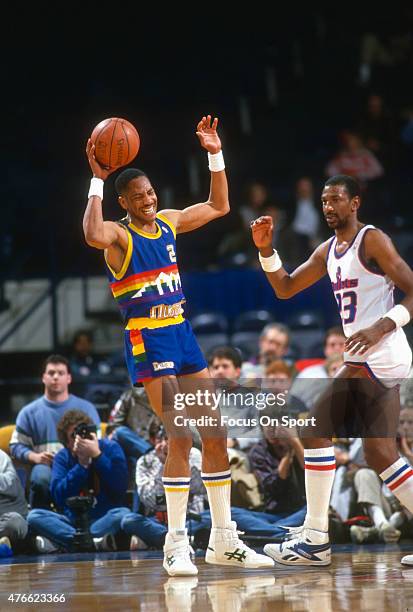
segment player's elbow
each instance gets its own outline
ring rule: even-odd
[[[106,248],[106,246],[103,242],[100,236],[95,233],[89,231],[85,231],[84,234],[86,243],[90,246],[98,249],[102,249]]]

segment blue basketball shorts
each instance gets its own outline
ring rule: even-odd
[[[167,375],[180,375],[196,373],[207,367],[207,363],[196,340],[189,322],[185,320],[181,323],[153,329],[146,328],[139,330],[125,330],[125,356],[129,374],[132,384],[156,377]]]

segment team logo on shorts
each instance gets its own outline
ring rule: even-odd
[[[152,362],[152,364],[155,372],[156,371],[157,371],[165,369],[170,369],[174,368],[174,362],[172,361],[166,361],[164,362]]]

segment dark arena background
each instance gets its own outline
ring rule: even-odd
[[[399,563],[403,556],[413,552],[413,519],[367,465],[355,432],[334,438],[337,470],[328,514],[333,564],[323,567],[289,567],[275,563],[274,569],[250,570],[205,564],[209,533],[206,489],[198,491],[188,508],[188,529],[199,575],[170,577],[162,567],[166,514],[165,500],[160,487],[165,433],[152,413],[142,385],[132,389],[123,355],[124,327],[108,285],[102,252],[87,245],[82,227],[91,173],[84,150],[94,126],[107,117],[124,117],[136,127],[142,140],[138,156],[129,166],[145,170],[157,193],[159,211],[208,200],[210,176],[206,154],[194,133],[202,115],[217,116],[229,187],[230,214],[177,238],[177,259],[185,298],[184,315],[190,323],[213,376],[247,388],[266,381],[267,389],[288,391],[298,402],[290,405],[292,417],[307,418],[320,391],[319,377],[328,380],[343,363],[344,338],[329,276],[290,299],[277,299],[262,269],[251,236],[250,221],[270,214],[275,226],[273,243],[289,273],[308,258],[316,247],[332,236],[323,216],[320,194],[329,175],[350,174],[362,185],[359,219],[388,233],[402,258],[413,268],[413,8],[407,2],[384,8],[351,5],[287,9],[276,17],[250,6],[225,23],[211,6],[198,16],[152,10],[95,7],[96,15],[74,5],[57,6],[48,13],[15,7],[2,27],[2,104],[0,274],[0,610],[255,611],[405,611],[413,609],[413,567]],[[51,354],[65,357],[72,374],[60,399],[72,403],[66,408],[81,410],[85,399],[100,421],[97,435],[117,446],[123,460],[125,485],[120,494],[109,490],[113,483],[88,481],[89,493],[108,488],[111,509],[128,509],[150,525],[135,533],[112,523],[99,535],[90,530],[94,520],[83,505],[74,511],[76,534],[67,544],[49,538],[30,521],[30,513],[48,510],[43,522],[52,525],[64,502],[49,485],[56,454],[64,447],[56,432],[41,440],[42,411],[26,416],[23,407],[48,396],[44,362]],[[232,474],[231,505],[243,541],[262,554],[264,544],[283,541],[283,523],[299,526],[305,515],[304,469],[300,462],[296,430],[271,436],[259,423],[252,433],[229,428],[228,449]],[[399,450],[410,466],[413,461],[413,373],[400,382],[401,416],[397,439]],[[114,186],[117,171],[104,184],[103,219],[115,221],[124,216]],[[356,484],[364,477],[377,492],[385,522],[375,521]],[[144,460],[151,457],[160,463],[157,475]],[[87,498],[85,491],[71,487],[70,496]],[[403,327],[411,346],[413,341],[412,324]],[[18,527],[8,521],[11,511],[18,515]],[[287,472],[280,467],[285,456],[290,457]],[[200,463],[191,473],[200,483]],[[195,431],[194,446],[199,454],[200,444]],[[287,522],[301,511],[300,522]],[[395,302],[404,297],[396,287]]]

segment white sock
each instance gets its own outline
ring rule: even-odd
[[[207,491],[209,504],[210,508],[212,527],[226,528],[230,527],[231,521],[230,496],[231,494],[231,473],[229,469],[222,472],[210,473],[201,473],[202,479]]]
[[[177,530],[185,530],[187,508],[190,484],[190,477],[163,477],[162,479],[165,491],[166,501],[167,506],[168,526],[168,531]]]
[[[335,473],[336,464],[334,451],[334,447],[330,447],[317,449],[304,449],[305,467],[305,481],[307,504],[307,512],[304,524],[305,527],[325,532],[328,532],[328,514],[330,499]]]
[[[382,508],[376,505],[370,504],[369,503],[367,508],[369,516],[372,520],[375,527],[379,527],[384,523],[388,523],[388,521],[384,513]]]
[[[386,485],[394,495],[398,498],[402,505],[406,507],[409,512],[413,513],[413,469],[406,461],[406,460],[400,457],[400,458],[380,474],[380,476]]]

